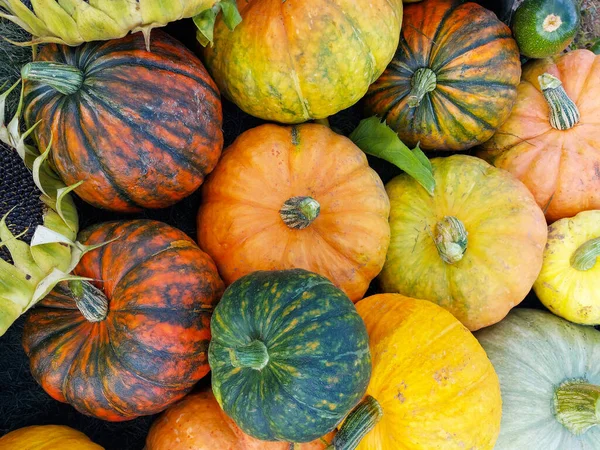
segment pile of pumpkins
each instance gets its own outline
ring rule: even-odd
[[[170,206],[202,188],[202,203],[197,216],[197,243],[178,229],[156,221],[134,220],[103,223],[81,231],[66,258],[80,257],[70,277],[55,278],[48,294],[28,312],[22,340],[35,378],[50,396],[90,416],[114,422],[163,412],[148,434],[146,450],[285,449],[387,450],[410,449],[599,449],[600,435],[600,335],[592,326],[600,322],[600,57],[585,48],[564,53],[579,19],[573,1],[527,0],[513,22],[515,32],[479,4],[454,0],[335,0],[268,0],[167,2],[140,0],[135,11],[124,3],[0,1],[8,16],[30,31],[41,46],[35,60],[23,68],[23,118],[47,167],[64,183],[53,200],[72,192],[95,207],[123,213]],[[79,432],[59,425],[20,429],[0,438],[0,449],[101,449]],[[251,115],[272,122],[244,132],[223,152],[221,94]],[[198,26],[205,64],[180,43],[155,27],[191,15]],[[366,119],[349,138],[332,131],[326,118],[363,100]],[[385,185],[368,163],[365,152],[395,162],[404,172]],[[548,311],[515,308],[533,288]],[[186,395],[211,370],[212,390]],[[422,150],[466,151],[470,153],[428,159]],[[30,246],[11,243],[16,269]],[[381,293],[363,298],[375,278]],[[521,64],[520,54],[537,59]]]

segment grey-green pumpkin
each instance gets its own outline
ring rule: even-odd
[[[502,322],[480,331],[475,334],[492,362],[500,381],[503,406],[501,428],[495,450],[596,450],[600,448],[600,354],[600,333],[593,328],[570,323],[547,312],[528,309],[515,309]]]

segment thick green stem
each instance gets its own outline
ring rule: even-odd
[[[100,322],[106,319],[108,312],[108,299],[104,293],[88,281],[80,280],[71,280],[69,283],[69,288],[78,308],[84,317],[90,322]]]
[[[590,240],[581,245],[572,255],[570,261],[572,267],[580,271],[586,271],[592,269],[596,264],[597,260],[600,255],[600,237]]]
[[[285,224],[292,229],[303,229],[309,226],[318,216],[320,212],[320,205],[318,201],[308,196],[297,196],[289,199],[285,202],[280,211],[280,215]]]
[[[567,94],[560,80],[549,73],[545,73],[538,77],[538,81],[541,89],[550,109],[550,115],[549,119],[552,127],[558,130],[567,130],[575,126],[580,121],[580,113],[576,105]]]
[[[229,350],[232,364],[234,367],[247,368],[251,368],[257,370],[261,370],[266,366],[269,361],[268,351],[264,343],[259,340],[255,340],[244,346]]]
[[[572,433],[575,435],[580,435],[592,427],[600,424],[600,386],[593,385],[583,381],[568,381],[557,388],[555,392],[554,402],[556,419]]]
[[[23,80],[40,82],[52,87],[62,94],[69,95],[77,93],[82,86],[84,81],[84,74],[80,69],[71,65],[47,61],[30,62],[22,68],[21,75]]]
[[[467,248],[468,242],[467,236],[468,234],[462,222],[455,217],[447,216],[436,224],[433,236],[438,252],[443,261],[448,264],[453,264],[461,260]]]
[[[377,400],[368,394],[354,409],[348,416],[343,424],[335,436],[332,443],[327,449],[344,450],[354,450],[359,444],[366,434],[368,434],[383,417],[383,410]]]
[[[420,103],[426,94],[434,90],[437,85],[437,78],[435,72],[428,68],[421,68],[416,70],[411,79],[411,84],[412,88],[407,101],[409,107],[417,107]]]

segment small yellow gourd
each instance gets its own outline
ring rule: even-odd
[[[538,278],[534,285],[535,292],[542,303],[551,311],[557,315],[575,323],[590,325],[600,324],[600,262],[598,258],[600,254],[600,210],[580,212],[575,217],[562,219],[552,224],[549,228],[548,240],[544,254],[542,269]]]

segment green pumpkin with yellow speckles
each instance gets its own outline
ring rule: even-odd
[[[222,93],[247,113],[263,119],[284,123],[301,123],[311,119],[323,119],[351,106],[365,95],[369,86],[381,75],[392,58],[398,45],[403,14],[403,0],[238,0],[237,5],[243,21],[231,32],[223,19],[218,19],[214,32],[214,45],[205,48],[206,63]]]
[[[371,375],[371,362],[366,328],[354,305],[343,292],[324,277],[302,269],[278,271],[257,271],[237,280],[227,288],[211,319],[212,340],[209,349],[209,362],[212,372],[212,385],[215,396],[222,408],[237,424],[247,434],[262,440],[300,443],[314,440],[334,429],[361,399],[365,392]]]

